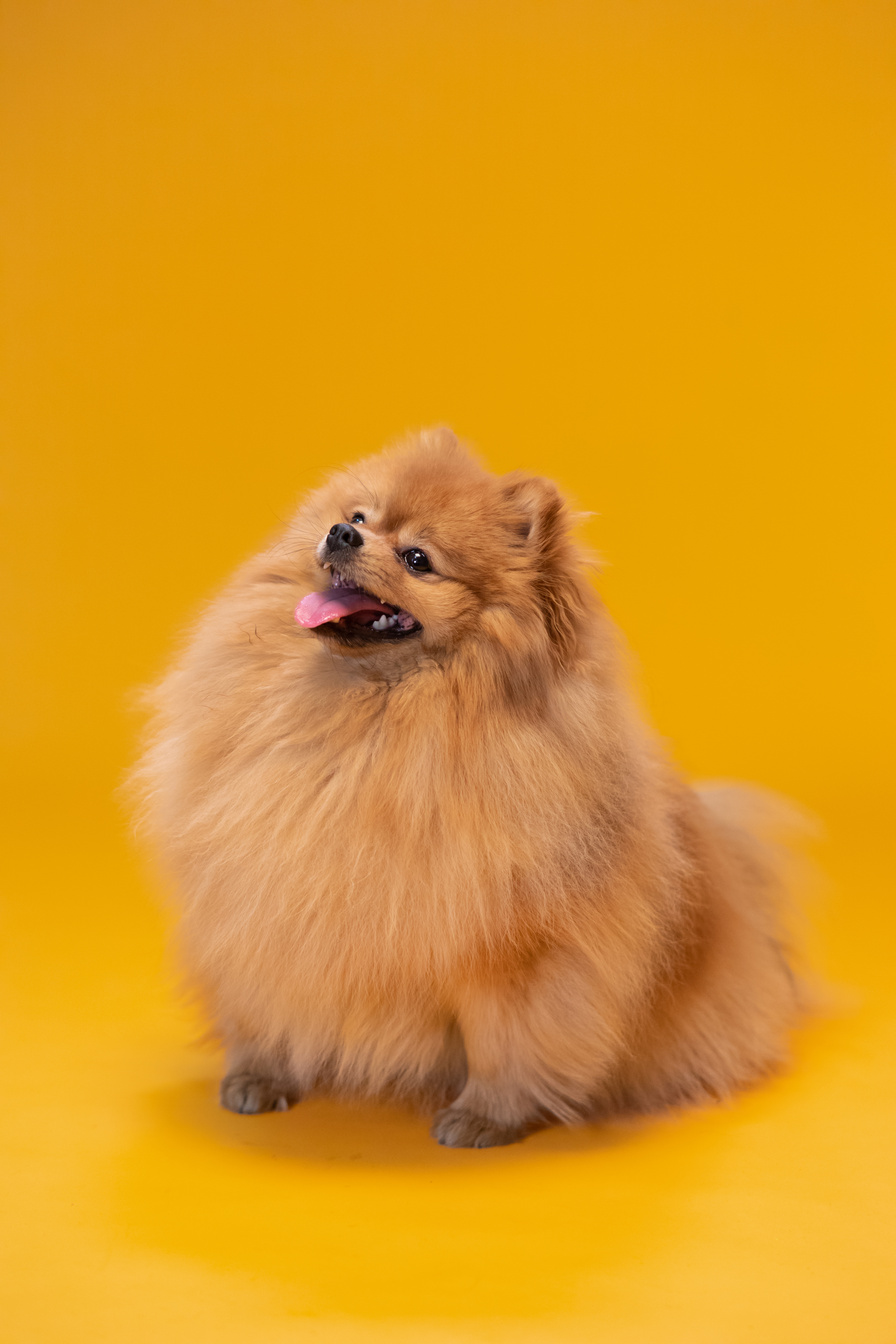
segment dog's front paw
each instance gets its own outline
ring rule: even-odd
[[[507,1145],[520,1141],[530,1131],[523,1125],[509,1125],[496,1122],[461,1107],[452,1106],[437,1112],[430,1133],[441,1145],[459,1148],[482,1148]]]
[[[220,1085],[220,1104],[227,1109],[240,1114],[257,1114],[272,1111],[285,1111],[299,1099],[298,1093],[280,1080],[248,1072],[238,1072],[226,1076]]]

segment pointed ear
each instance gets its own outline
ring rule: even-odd
[[[420,431],[420,440],[428,447],[448,451],[458,448],[459,444],[457,437],[447,425],[439,424],[425,428]]]
[[[517,530],[524,539],[540,549],[550,545],[551,539],[558,534],[565,535],[567,525],[565,504],[555,485],[545,478],[529,476],[521,472],[513,472],[502,478],[503,494],[519,517]]]
[[[547,479],[516,472],[502,478],[504,497],[512,509],[515,528],[531,555],[535,574],[535,590],[553,652],[562,665],[571,666],[578,651],[580,634],[589,612],[588,588],[581,570],[581,564],[569,537],[570,519],[567,507],[556,486]]]

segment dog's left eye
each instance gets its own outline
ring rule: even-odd
[[[361,523],[362,525],[365,521],[365,515],[359,512],[355,512],[348,521],[352,524]]]
[[[421,550],[414,547],[403,552],[403,558],[408,568],[416,572],[427,572],[431,571],[432,567],[426,554]]]

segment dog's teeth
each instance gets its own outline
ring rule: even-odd
[[[369,628],[381,632],[401,626],[400,616],[396,613],[384,613],[373,622],[372,622]]]

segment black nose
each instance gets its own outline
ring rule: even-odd
[[[361,535],[352,525],[341,523],[333,526],[328,533],[326,541],[326,550],[334,552],[347,547],[360,547],[364,543]]]

